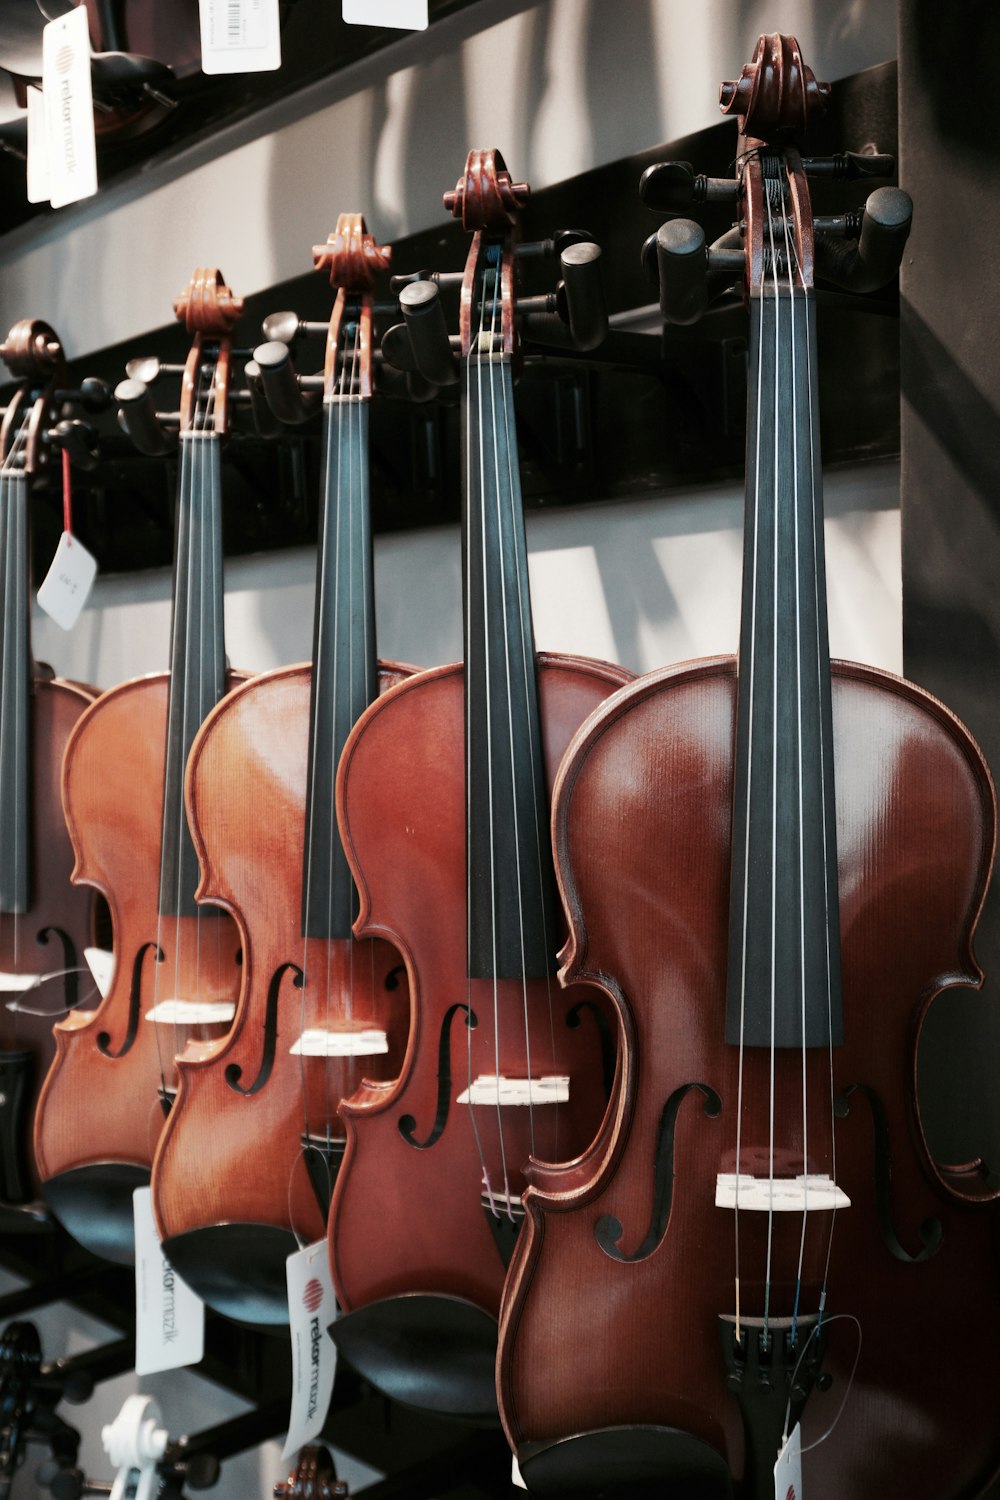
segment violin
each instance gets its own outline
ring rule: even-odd
[[[364,712],[347,740],[338,770],[337,805],[347,858],[359,893],[358,937],[385,939],[403,956],[409,985],[410,1023],[406,1054],[397,1080],[361,1088],[341,1105],[347,1142],[333,1197],[328,1238],[333,1279],[343,1314],[331,1331],[342,1353],[380,1388],[423,1407],[495,1419],[493,1368],[500,1291],[520,1216],[521,1168],[531,1151],[555,1157],[578,1149],[592,1134],[604,1110],[610,1073],[608,1018],[580,992],[560,993],[552,981],[559,938],[547,840],[548,788],[569,737],[585,716],[631,674],[617,666],[534,650],[513,402],[513,368],[519,349],[516,267],[519,219],[529,188],[513,182],[498,151],[472,151],[462,178],[444,203],[473,235],[464,275],[404,278],[400,298],[416,371],[438,386],[461,379],[466,476],[464,500],[465,660],[414,675],[388,690]],[[438,290],[461,280],[461,378],[451,352]],[[565,286],[580,273],[591,290],[600,251],[591,243],[562,250]]]
[[[201,721],[226,692],[221,531],[221,444],[230,422],[233,328],[242,306],[215,270],[198,270],[174,307],[193,339],[182,377],[175,555],[169,671],[134,679],[105,692],[80,718],[67,742],[62,779],[63,806],[76,858],[73,881],[101,891],[111,911],[114,961],[108,990],[96,1008],[78,1009],[55,1028],[56,1054],[40,1094],[35,1131],[35,1152],[47,1202],[76,1240],[101,1257],[129,1264],[134,1257],[132,1193],[148,1183],[156,1142],[176,1088],[175,1058],[191,1036],[207,1040],[225,1033],[233,1018],[240,981],[240,934],[230,915],[197,906],[198,863],[185,816],[182,781],[189,750]],[[131,376],[116,389],[122,423],[144,452],[166,454],[178,439],[160,423],[145,383]]]
[[[93,462],[83,421],[60,416],[70,397],[91,411],[106,406],[111,396],[101,381],[87,380],[80,392],[65,391],[65,358],[57,333],[41,319],[24,319],[14,325],[0,349],[0,355],[19,383],[0,423],[0,633],[3,645],[0,663],[0,1096],[0,1228],[10,1231],[47,1224],[31,1144],[33,1118],[40,1084],[54,1052],[52,1025],[86,998],[92,989],[83,951],[94,942],[94,893],[70,886],[73,856],[62,813],[59,788],[63,750],[73,725],[96,694],[89,687],[57,678],[32,657],[30,634],[31,587],[29,509],[33,488],[44,480],[60,447],[86,466]]]
[[[866,158],[803,159],[794,141],[828,92],[805,65],[793,37],[765,36],[738,81],[722,85],[723,107],[740,117],[736,231],[711,248],[693,220],[671,219],[655,236],[664,310],[692,322],[739,262],[749,321],[749,399],[743,601],[738,655],[667,667],[638,680],[601,706],[569,747],[553,796],[554,855],[570,930],[560,978],[599,987],[616,1008],[622,1060],[604,1125],[576,1162],[530,1165],[523,1226],[504,1295],[497,1372],[501,1418],[532,1493],[603,1493],[643,1481],[753,1500],[775,1494],[774,1465],[785,1437],[801,1441],[804,1494],[821,1498],[939,1500],[982,1493],[1000,1461],[999,1405],[986,1354],[1000,1325],[995,1186],[981,1163],[945,1166],[929,1154],[915,1085],[922,1022],[941,990],[982,983],[970,943],[992,866],[996,800],[987,764],[968,731],[944,705],[916,685],[869,666],[828,660],[816,382],[815,278],[865,291],[891,278],[909,228],[910,200],[895,187],[870,192],[862,212],[822,221],[810,212],[809,175],[867,176]],[[645,180],[646,200],[673,210],[723,189],[674,162]],[[956,1362],[953,1339],[974,1308],[976,1337]]]
[[[326,243],[312,252],[316,268],[328,273],[337,295],[328,328],[322,389],[324,450],[312,662],[262,674],[238,688],[211,712],[193,743],[187,782],[189,821],[202,868],[199,898],[227,910],[240,928],[242,980],[235,1024],[223,1042],[191,1042],[178,1060],[178,1094],[159,1143],[152,1174],[153,1206],[167,1255],[189,1284],[220,1311],[258,1323],[287,1323],[286,1258],[299,1245],[323,1238],[344,1141],[337,1103],[363,1082],[395,1076],[403,1060],[408,1012],[401,959],[386,942],[353,940],[356,897],[337,829],[333,790],[337,762],[350,729],[381,688],[404,678],[409,670],[376,658],[372,542],[368,494],[368,421],[374,384],[373,309],[375,275],[389,264],[389,249],[377,245],[359,214],[344,214]],[[277,416],[301,422],[315,410],[316,396],[296,384],[287,343],[273,339],[256,350],[255,360]],[[298,320],[277,314],[264,328],[293,333]],[[253,818],[233,818],[233,787]]]

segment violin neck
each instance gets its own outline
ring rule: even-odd
[[[0,613],[2,636],[2,663],[0,667],[0,912],[25,914],[30,904],[30,785],[31,781],[29,708],[31,677],[29,577],[28,482],[24,473],[0,474]]]
[[[841,1039],[839,925],[831,699],[816,376],[813,297],[808,293],[770,286],[751,298],[747,481],[730,903],[727,1041],[754,1046],[826,1046]]]
[[[159,908],[162,915],[196,915],[199,909],[193,895],[199,880],[198,860],[187,826],[183,794],[186,762],[198,728],[225,692],[225,664],[221,520],[221,474],[220,439],[212,434],[200,435],[182,434],[175,551]]]
[[[325,440],[323,498],[319,535],[311,700],[302,919],[304,937],[350,938],[356,907],[355,889],[338,834],[334,793],[337,767],[344,745],[357,719],[377,694],[372,543],[369,500],[368,432],[369,406],[367,399],[337,397],[324,404]]]
[[[464,538],[465,584],[465,681],[467,814],[468,971],[471,978],[543,977],[554,972],[556,946],[547,789],[543,763],[525,537],[514,421],[512,375],[508,356],[478,352],[469,359],[464,428],[466,484]]]

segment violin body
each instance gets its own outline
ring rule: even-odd
[[[62,812],[60,785],[63,751],[75,723],[94,698],[93,692],[79,684],[36,675],[30,696],[32,789],[33,900],[26,915],[0,914],[0,970],[6,975],[51,974],[36,988],[6,993],[0,1012],[0,1073],[3,1080],[0,1149],[0,1222],[6,1222],[2,1209],[39,1198],[39,1181],[31,1148],[33,1122],[40,1086],[54,1054],[53,1024],[92,992],[93,984],[84,959],[84,949],[94,941],[93,893],[71,886],[73,853]]]
[[[157,915],[169,674],[160,672],[110,689],[81,716],[67,742],[62,781],[63,807],[76,858],[73,882],[100,890],[110,909],[116,962],[109,992],[95,1009],[77,1010],[54,1028],[56,1055],[43,1086],[36,1115],[35,1153],[46,1196],[74,1237],[107,1258],[131,1260],[131,1193],[147,1181],[166,1108],[160,1090],[177,1086],[173,1058],[191,1035],[207,1040],[226,1032],[229,1023],[179,1027],[145,1020],[157,994],[157,968],[170,977],[170,989],[208,1001],[233,1001],[239,986],[240,934],[231,918],[221,913],[195,937],[193,917]]]
[[[530,1166],[525,1225],[515,1250],[501,1321],[497,1387],[505,1429],[522,1461],[568,1435],[641,1424],[691,1433],[723,1457],[741,1495],[755,1495],[740,1408],[727,1386],[718,1324],[734,1311],[732,1210],[715,1206],[717,1173],[734,1171],[740,1050],[724,1045],[736,686],[735,660],[716,659],[654,672],[605,703],[572,743],[553,796],[556,862],[570,927],[562,978],[599,987],[616,1006],[623,1058],[605,1126],[577,1163]],[[996,1397],[988,1356],[1000,1325],[1000,1281],[994,1196],[980,1163],[943,1169],[928,1154],[915,1085],[922,1019],[942,988],[981,983],[970,943],[991,867],[995,833],[995,799],[985,760],[966,730],[942,704],[910,683],[865,666],[834,663],[833,703],[845,1043],[831,1052],[837,1121],[835,1179],[851,1201],[835,1213],[824,1368],[833,1383],[808,1395],[802,1417],[803,1448],[833,1430],[803,1461],[804,1492],[829,1500],[898,1494],[916,1500],[979,1494],[1000,1462]],[[805,1054],[778,1049],[774,1091],[782,1175],[830,1169],[830,1137],[816,1109],[805,1154],[799,1118]],[[745,1049],[741,1167],[767,1161],[768,1052]],[[761,1319],[764,1284],[745,1273],[763,1266],[767,1214],[740,1212],[743,1318]],[[801,1303],[814,1306],[830,1239],[830,1212],[808,1215]],[[795,1268],[803,1220],[801,1213],[775,1214],[774,1264]],[[795,1274],[770,1286],[771,1318],[793,1314]],[[808,1054],[809,1085],[820,1089],[828,1055]],[[972,1314],[976,1333],[956,1361],[953,1338]],[[607,857],[607,849],[627,849],[625,865]]]
[[[272,1302],[288,1311],[283,1262],[299,1241],[309,1244],[326,1234],[326,1210],[309,1173],[302,1137],[333,1119],[338,1139],[343,1133],[334,1105],[368,1078],[394,1077],[402,1062],[407,1017],[401,959],[387,943],[302,937],[303,867],[312,666],[308,663],[263,674],[232,692],[210,715],[195,741],[188,767],[189,820],[203,873],[198,898],[223,908],[238,928],[242,956],[240,1001],[232,1030],[220,1041],[192,1041],[177,1061],[178,1093],[159,1144],[153,1171],[153,1194],[159,1229],[172,1261],[183,1272],[194,1266],[194,1282],[257,1321],[271,1320],[258,1280],[275,1281]],[[303,1032],[333,1024],[342,1029],[385,1031],[389,1051],[377,1055],[303,1056],[289,1050]],[[401,680],[409,669],[382,663],[382,686]],[[245,817],[247,808],[260,809],[261,817]]]
[[[569,1102],[534,1105],[534,1151],[544,1157],[565,1158],[582,1148],[598,1128],[610,1081],[608,1021],[602,1004],[576,990],[563,994],[552,979],[467,978],[466,801],[462,752],[465,675],[461,664],[421,672],[382,696],[362,717],[347,744],[338,775],[338,803],[345,846],[361,899],[357,935],[389,942],[405,959],[410,998],[410,1030],[403,1067],[396,1081],[363,1087],[342,1105],[347,1147],[334,1195],[329,1242],[332,1271],[339,1302],[346,1311],[374,1301],[418,1292],[460,1297],[496,1317],[507,1257],[490,1226],[493,1217],[481,1201],[484,1154],[492,1182],[504,1182],[503,1141],[510,1189],[519,1194],[522,1167],[532,1149],[528,1108],[515,1104],[469,1106],[455,1099],[471,1071],[523,1078],[529,1064],[533,1075],[569,1074]],[[538,653],[538,676],[544,761],[550,784],[570,736],[590,711],[631,675],[623,669],[585,659]]]

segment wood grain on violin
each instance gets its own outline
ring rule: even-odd
[[[52,1026],[94,990],[83,952],[93,941],[94,894],[70,885],[73,854],[62,813],[60,779],[63,752],[73,726],[95,695],[89,688],[55,678],[33,662],[30,637],[29,509],[32,485],[44,474],[52,451],[48,431],[67,393],[54,394],[65,378],[64,353],[55,332],[43,321],[24,319],[9,332],[0,354],[20,383],[0,426],[0,637],[3,647],[0,669],[0,993],[0,1229],[10,1232],[44,1220],[32,1145],[33,1121],[38,1092],[54,1051]]]
[[[357,903],[336,825],[333,780],[346,734],[383,685],[403,679],[409,669],[376,661],[371,527],[368,500],[368,410],[373,387],[372,316],[374,276],[390,259],[356,215],[342,215],[328,243],[314,250],[314,261],[338,290],[328,333],[323,408],[325,443],[312,663],[269,672],[240,687],[212,712],[194,742],[188,770],[188,813],[203,872],[199,896],[229,911],[239,927],[243,960],[239,1006],[232,1032],[220,1043],[192,1043],[178,1060],[179,1088],[155,1160],[152,1180],[154,1209],[169,1258],[198,1292],[220,1310],[258,1323],[287,1322],[286,1258],[298,1245],[322,1238],[344,1141],[336,1105],[365,1080],[392,1077],[402,1061],[408,1016],[404,970],[398,954],[384,942],[356,942],[351,929]],[[284,346],[266,345],[256,355],[266,374],[288,360]]]
[[[526,186],[513,184],[498,153],[476,151],[449,202],[474,234],[462,290],[463,416],[466,474],[464,534],[466,661],[416,675],[383,695],[362,717],[346,745],[337,779],[341,828],[361,899],[358,934],[390,941],[404,955],[410,986],[411,1024],[403,1070],[395,1083],[360,1091],[342,1105],[348,1140],[331,1212],[330,1257],[339,1301],[348,1314],[334,1326],[334,1338],[375,1381],[419,1405],[481,1410],[469,1379],[467,1337],[481,1341],[491,1407],[495,1320],[509,1249],[519,1223],[522,1167],[531,1151],[550,1159],[573,1154],[596,1130],[608,1095],[607,1018],[580,993],[561,994],[552,979],[558,939],[548,841],[548,790],[565,745],[582,718],[631,674],[605,663],[534,652],[512,398],[516,327],[514,247]],[[399,1328],[427,1315],[426,1324],[405,1356]],[[424,281],[415,302],[424,316],[433,297]]]
[[[827,1500],[895,1495],[931,1500],[979,1494],[1000,1461],[998,1402],[987,1354],[1000,1327],[996,1190],[979,1162],[948,1170],[929,1157],[914,1080],[922,1019],[941,989],[981,982],[970,944],[993,860],[996,812],[990,772],[969,733],[946,707],[913,684],[866,666],[828,662],[812,291],[814,248],[831,278],[853,286],[891,277],[909,221],[905,195],[869,197],[859,240],[846,236],[832,255],[814,246],[806,174],[786,134],[823,95],[790,37],[762,37],[754,63],[722,96],[744,115],[739,199],[748,263],[751,379],[743,604],[739,656],[664,668],[607,701],[571,745],[554,794],[555,859],[571,930],[562,977],[598,986],[616,1003],[623,1056],[606,1123],[577,1163],[532,1166],[522,1231],[505,1294],[498,1364],[500,1412],[530,1488],[552,1494],[569,1479],[582,1495],[653,1472],[661,1483],[699,1482],[699,1493],[759,1500],[774,1493],[772,1471],[784,1430],[802,1422],[804,1493]],[[692,224],[665,227],[660,275],[672,275],[671,255],[700,255],[702,276],[714,267]],[[971,1314],[977,1331],[956,1362],[953,1338]]]
[[[67,746],[63,772],[63,803],[76,856],[75,881],[99,889],[110,905],[115,967],[108,992],[96,1009],[79,1010],[56,1028],[56,1056],[45,1081],[36,1118],[35,1148],[47,1200],[72,1235],[97,1254],[127,1263],[133,1258],[132,1191],[148,1181],[153,1153],[176,1081],[174,1057],[191,1035],[207,1040],[225,1033],[232,1019],[239,982],[240,940],[236,924],[225,914],[200,912],[196,905],[197,861],[184,814],[182,775],[195,730],[227,688],[222,605],[220,441],[227,426],[232,326],[242,307],[215,271],[197,271],[175,308],[194,337],[183,380],[170,671],[124,683],[104,694],[78,722]],[[147,407],[148,393],[134,380],[118,387],[119,402],[141,406],[154,443],[167,443]]]

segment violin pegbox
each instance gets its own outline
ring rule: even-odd
[[[107,383],[95,377],[86,377],[78,387],[66,388],[66,361],[61,341],[49,324],[41,319],[23,319],[14,324],[0,348],[0,357],[20,384],[0,417],[0,456],[4,464],[36,477],[47,469],[53,448],[66,449],[72,462],[82,468],[93,468],[97,459],[97,430],[72,413],[79,410],[96,414],[108,408],[111,398]]]
[[[648,274],[659,286],[660,311],[666,322],[683,326],[699,321],[713,296],[740,281],[746,291],[761,284],[768,258],[763,247],[764,196],[758,168],[768,152],[783,155],[797,243],[795,271],[803,285],[811,286],[813,277],[852,292],[871,292],[886,284],[897,273],[913,213],[910,196],[896,186],[879,187],[869,194],[863,207],[838,215],[812,218],[806,179],[868,180],[894,175],[894,157],[876,151],[801,158],[792,141],[825,106],[831,90],[804,64],[796,38],[773,33],[759,38],[753,60],[743,68],[739,79],[721,84],[721,112],[737,117],[740,131],[736,177],[723,180],[696,174],[690,162],[663,162],[647,168],[640,181],[640,196],[649,208],[676,214],[698,203],[731,201],[738,206],[735,227],[710,246],[699,223],[686,218],[672,217],[644,242],[642,257]]]
[[[135,358],[126,365],[126,378],[115,390],[120,425],[143,454],[161,457],[174,449],[179,432],[221,436],[229,431],[231,405],[237,401],[250,402],[250,392],[233,393],[231,362],[234,352],[231,333],[243,309],[243,300],[232,293],[218,269],[198,268],[174,303],[174,313],[192,336],[192,344],[184,365],[164,364],[154,358]],[[181,375],[180,407],[174,411],[156,411],[149,386],[163,375]]]
[[[460,366],[455,355],[490,352],[517,359],[528,342],[543,347],[593,349],[605,339],[608,324],[598,245],[583,231],[564,231],[539,242],[520,241],[520,216],[530,197],[529,185],[513,181],[499,150],[478,150],[468,153],[465,170],[454,188],[443,195],[444,207],[474,235],[464,272],[419,271],[392,278],[391,287],[397,293],[404,323],[391,328],[383,341],[383,355],[398,368],[420,376],[432,389],[440,390],[459,381]],[[551,257],[559,260],[562,278],[551,292],[527,297],[517,296],[517,264]],[[484,267],[499,278],[496,297],[500,327],[488,336],[495,347],[485,350],[483,329],[476,327],[475,305]],[[450,338],[439,292],[460,287],[459,335]]]
[[[314,269],[326,273],[337,294],[329,324],[300,319],[294,312],[275,313],[264,319],[262,330],[266,342],[256,348],[253,359],[271,412],[282,422],[295,426],[310,419],[322,400],[351,396],[365,400],[372,396],[374,385],[373,319],[381,309],[374,302],[377,277],[391,264],[391,247],[378,245],[360,213],[341,214],[325,244],[312,247]],[[299,338],[319,334],[326,335],[323,373],[304,376],[297,373],[289,350]]]

